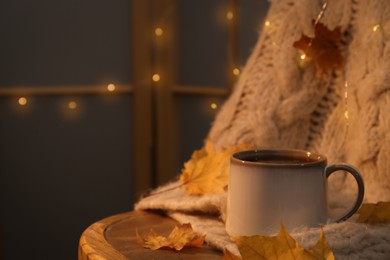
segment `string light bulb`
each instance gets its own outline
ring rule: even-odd
[[[233,72],[233,75],[238,76],[240,74],[240,70],[238,68],[234,68],[232,72]]]
[[[381,27],[379,26],[381,25],[377,24],[373,26],[372,31],[375,32]]]
[[[68,104],[68,108],[72,110],[75,110],[77,107],[77,103],[74,101],[70,101]]]
[[[19,105],[21,106],[25,106],[27,103],[27,99],[24,97],[20,97],[18,100]]]
[[[215,103],[211,103],[210,106],[210,108],[214,110],[218,108],[218,105]]]
[[[302,50],[298,50],[297,53],[297,61],[300,67],[303,68],[308,64],[309,61],[310,63],[310,57],[307,56]]]
[[[152,79],[155,83],[156,82],[160,81],[160,75],[156,73],[154,75],[153,73]]]
[[[226,19],[228,20],[232,20],[234,17],[234,13],[232,11],[228,11],[226,14]]]
[[[163,35],[163,33],[164,33],[162,28],[160,27],[156,27],[154,32],[156,36],[158,36],[159,37]]]
[[[347,139],[349,131],[349,113],[348,96],[348,89],[349,85],[347,80],[345,80],[344,85],[344,115],[346,126],[345,136],[345,140]]]
[[[345,111],[344,114],[345,119],[348,120],[349,118],[348,111]]]
[[[116,87],[114,84],[111,83],[107,85],[107,89],[110,93],[111,92],[115,91]]]
[[[265,26],[268,27],[270,26],[270,21],[268,20],[267,19],[264,23]]]

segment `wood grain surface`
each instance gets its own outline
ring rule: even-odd
[[[134,211],[108,217],[93,224],[84,231],[80,239],[78,255],[80,260],[111,259],[119,260],[124,259],[223,259],[223,253],[205,245],[198,248],[185,248],[181,251],[167,250],[152,250],[141,247],[137,242],[135,236],[136,228],[143,237],[152,228],[159,234],[167,236],[175,225],[179,225],[179,223],[168,217],[155,212]]]

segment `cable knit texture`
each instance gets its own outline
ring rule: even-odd
[[[257,148],[291,148],[311,150],[326,155],[329,163],[347,162],[358,168],[363,176],[366,188],[365,202],[390,201],[390,38],[390,2],[386,0],[329,0],[327,9],[320,21],[330,29],[340,27],[342,34],[342,51],[344,58],[344,71],[335,71],[319,78],[314,64],[309,61],[304,64],[299,61],[299,51],[292,46],[303,34],[314,37],[312,20],[316,18],[321,8],[321,2],[310,0],[272,0],[267,19],[271,24],[263,28],[258,41],[238,81],[232,94],[222,107],[209,133],[209,139],[215,144],[217,149],[227,146],[244,143],[254,144]],[[221,249],[228,248],[237,253],[235,246],[229,239],[224,231],[224,221],[226,210],[226,194],[194,197],[184,195],[183,188],[169,189],[179,183],[171,183],[157,189],[154,196],[150,196],[139,201],[136,205],[136,209],[164,209],[174,218],[182,222],[191,222],[196,230],[207,234],[209,243]],[[373,226],[356,223],[351,219],[347,222],[327,225],[324,231],[338,259],[372,258],[377,259],[390,259],[390,225]],[[356,191],[355,183],[341,174],[334,174],[339,176],[330,178],[329,191],[330,208],[336,210],[343,206],[349,197],[353,197]],[[293,236],[305,246],[311,246],[318,238],[318,229],[303,229],[295,231]],[[346,107],[344,96],[344,83],[348,81],[348,125],[344,115]]]

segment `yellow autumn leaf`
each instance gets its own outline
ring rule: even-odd
[[[359,216],[358,219],[359,222],[370,223],[370,224],[381,223],[390,222],[390,202],[379,202],[375,204],[371,203],[363,204],[359,210],[358,211]]]
[[[177,227],[176,225],[174,228],[168,236],[168,237],[157,235],[155,231],[152,228],[149,232],[145,237],[141,237],[137,229],[136,232],[136,238],[138,243],[142,246],[149,249],[156,250],[162,248],[170,248],[174,249],[178,251],[182,250],[184,247],[196,247],[202,245],[206,236],[200,236],[192,230],[191,224],[187,223]]]
[[[232,154],[241,150],[250,149],[250,145],[239,145],[226,147],[216,151],[213,143],[207,140],[203,149],[195,151],[192,155],[190,160],[184,164],[184,168],[180,177],[181,182],[185,185],[185,190],[188,195],[196,195],[215,194],[224,192],[228,184],[230,158]]]
[[[250,259],[279,260],[288,260],[292,259],[309,260],[317,260],[321,259],[328,260],[335,260],[334,255],[327,241],[326,240],[322,228],[319,241],[317,243],[312,249],[308,250],[301,247],[288,233],[284,226],[282,224],[279,234],[275,236],[265,236],[235,237],[233,238],[236,242],[243,260]]]
[[[324,232],[322,228],[321,227],[320,238],[316,244],[309,252],[312,256],[312,259],[319,259],[334,260],[335,258],[333,253],[327,240],[326,240]]]

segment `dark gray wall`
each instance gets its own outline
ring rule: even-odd
[[[29,111],[21,111],[9,104],[13,101],[4,98],[0,99],[0,159],[0,194],[1,212],[0,217],[1,259],[76,259],[78,239],[82,231],[95,221],[113,214],[131,210],[133,195],[131,188],[131,125],[130,120],[132,111],[129,105],[129,97],[114,96],[105,98],[99,97],[78,97],[80,111],[67,111],[60,107],[61,99],[53,97],[35,98],[31,100],[33,108]],[[79,112],[78,116],[69,113]]]
[[[0,85],[43,85],[54,86],[59,85],[100,84],[112,81],[119,83],[129,83],[131,77],[130,58],[130,23],[129,19],[130,9],[130,2],[126,0],[71,0],[63,1],[41,0],[1,0],[0,5],[0,69]]]
[[[137,195],[132,192],[133,139],[133,115],[131,95],[106,95],[67,96],[43,96],[29,97],[27,106],[22,107],[17,104],[17,97],[0,97],[0,259],[76,259],[78,240],[83,230],[95,221],[114,214],[130,210]],[[130,5],[130,0],[70,0],[64,1],[42,0],[1,0],[0,8],[0,88],[6,86],[47,86],[88,85],[114,83],[128,84],[132,83]],[[228,1],[220,0],[205,1],[193,0],[179,0],[180,19],[179,36],[179,84],[214,86],[220,88],[226,86],[226,50],[226,27],[218,17],[226,7]],[[194,96],[176,96],[177,116],[179,127],[179,152],[178,171],[194,150],[200,148],[217,111],[208,108],[211,101],[221,105],[225,98]],[[256,40],[259,27],[268,6],[267,0],[240,0],[239,27],[239,66],[244,64]],[[69,100],[76,100],[79,106],[74,112],[65,107]]]
[[[134,200],[132,189],[132,101],[129,95],[106,95],[80,96],[44,96],[28,97],[28,104],[24,107],[17,106],[17,97],[0,97],[0,201],[1,205],[0,222],[0,259],[76,259],[78,242],[81,232],[94,222],[110,215],[131,210]],[[130,3],[126,0],[71,0],[63,1],[41,0],[1,0],[0,5],[0,86],[47,86],[88,85],[114,83],[131,84],[130,50]],[[69,100],[77,100],[78,108],[72,111],[67,108]]]

